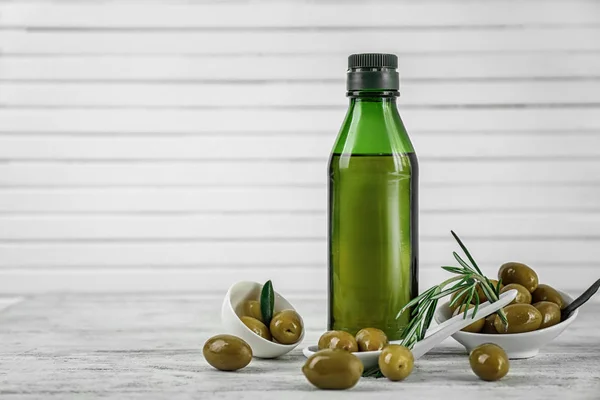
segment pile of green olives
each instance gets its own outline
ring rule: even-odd
[[[561,323],[561,310],[566,305],[560,293],[549,285],[539,283],[538,275],[534,270],[525,264],[516,262],[509,262],[502,265],[498,272],[498,278],[501,283],[500,288],[500,294],[512,289],[517,290],[517,296],[504,310],[509,324],[504,324],[497,314],[493,314],[483,319],[474,322],[462,330],[474,333],[497,334],[508,334],[528,332],[546,328]],[[458,309],[461,303],[460,298],[453,310],[455,315],[464,311],[464,307]],[[479,293],[481,302],[488,300]],[[495,287],[499,281],[490,280]],[[474,307],[470,304],[469,308]]]
[[[277,343],[288,345],[297,343],[301,338],[303,329],[301,316],[295,310],[289,309],[283,310],[275,314],[270,322],[269,327],[265,324],[261,313],[259,301],[249,300],[243,303],[243,314],[240,318],[246,327],[259,336],[269,341],[273,341]]]
[[[346,331],[327,331],[319,339],[317,352],[308,358],[302,370],[308,381],[318,388],[323,389],[349,389],[356,385],[363,372],[362,362],[352,353],[356,352],[375,351],[381,350],[378,360],[379,368],[382,374],[390,380],[395,381],[403,380],[412,373],[414,362],[414,357],[409,349],[401,345],[389,344],[386,334],[382,330],[375,328],[363,328],[354,336]]]

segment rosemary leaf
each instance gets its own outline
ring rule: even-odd
[[[421,336],[421,340],[423,339],[426,332],[428,330],[431,323],[433,319],[435,311],[437,307],[438,300],[434,300],[425,318],[425,321],[423,325],[423,335]]]
[[[473,272],[477,272],[463,260],[458,253],[454,252],[453,251],[453,255],[456,260],[466,269]]]
[[[464,290],[463,290],[453,299],[452,300],[449,305],[452,306],[454,306],[463,295],[467,293],[470,289],[470,285],[468,286],[466,286]]]
[[[470,275],[466,275],[460,280],[455,284],[454,288],[456,288],[460,286],[463,286],[464,283],[467,283],[471,275],[469,274]]]
[[[502,279],[499,279],[499,280],[496,287],[496,293],[498,297],[500,296],[500,292],[502,283]]]
[[[497,296],[495,292],[493,292],[493,285],[485,278],[488,283],[481,281],[478,284],[481,288],[488,299],[488,301],[492,302],[497,300]]]
[[[451,273],[460,274],[461,274],[464,272],[464,268],[455,267],[449,266],[443,266],[441,268]]]
[[[397,318],[398,318],[408,309],[414,306],[420,302],[421,302],[423,298],[423,294],[415,298],[405,305],[398,313],[396,317]]]
[[[431,304],[431,301],[428,301],[427,307],[420,307],[419,310],[418,314],[416,315],[415,320],[420,321],[422,321],[422,319],[424,315],[427,311]]]
[[[411,325],[409,325],[409,330],[408,328],[405,332],[405,337],[410,339],[408,339],[406,345],[403,340],[403,345],[404,345],[411,350],[414,343],[411,339],[416,339],[417,336],[418,338],[419,328],[420,323],[415,323]]]
[[[403,307],[398,313],[396,317],[396,319],[400,317],[406,310],[412,307],[423,300],[424,299],[428,298],[428,296],[437,290],[438,286],[434,286],[412,300]]]
[[[464,303],[463,301],[464,310],[463,315],[463,319],[465,319],[467,318],[468,306],[471,302],[474,294],[476,291],[476,285],[472,285],[470,288],[469,295],[466,297]]]
[[[455,292],[461,288],[462,286],[457,287],[455,286],[453,287],[445,290],[437,294],[432,297],[432,300],[437,300],[442,298]]]
[[[485,279],[491,290],[494,294],[498,295],[496,288],[490,279],[486,276],[485,275]]]
[[[473,313],[473,317],[472,317],[473,319],[478,310],[479,309],[480,301],[479,295],[477,291],[475,291],[475,305]]]
[[[471,262],[473,266],[478,273],[483,276],[482,272],[477,265],[477,264],[466,247],[461,240],[456,234],[453,230],[451,233],[465,254]]]

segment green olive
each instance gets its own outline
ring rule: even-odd
[[[346,351],[338,349],[325,349],[317,352],[310,356],[305,363],[302,369],[303,373],[309,382],[320,389],[330,389],[339,390],[353,388],[362,376],[364,366],[361,361],[354,355]]]
[[[301,317],[299,315],[296,311],[289,309],[288,310],[284,310],[276,314],[271,321],[270,326],[270,331],[274,339],[281,344],[293,344],[299,341],[302,334],[303,329]]]
[[[504,377],[509,372],[509,362],[507,354],[500,346],[491,343],[487,343],[479,346],[472,350],[469,356],[469,360],[472,371],[481,379],[487,381],[496,381]]]
[[[355,338],[359,349],[359,351],[374,351],[381,350],[388,342],[387,336],[382,330],[375,328],[364,328],[357,333]]]
[[[354,336],[344,331],[328,331],[323,334],[320,338],[318,342],[318,350],[327,349],[340,349],[345,350],[349,352],[358,352],[358,346]]]
[[[496,334],[498,333],[494,325],[495,318],[496,314],[493,314],[485,318],[484,325],[482,330],[481,333],[488,334]]]
[[[271,341],[272,337],[270,332],[266,325],[260,321],[254,318],[247,316],[242,316],[241,320],[251,331],[265,339]]]
[[[217,369],[224,371],[234,371],[243,368],[249,364],[252,358],[252,349],[245,341],[235,336],[222,334],[214,336],[206,341],[203,348],[203,356],[210,365]]]
[[[476,288],[480,303],[481,303],[485,302],[489,300],[487,297],[480,284],[477,284]],[[494,291],[498,284],[498,280],[489,279],[490,283],[493,285]],[[500,284],[500,288],[502,288],[504,284]],[[475,300],[475,297],[473,297],[472,302],[476,301]]]
[[[504,308],[508,323],[505,327],[500,317],[496,314],[494,325],[498,333],[509,333],[507,334],[528,332],[536,330],[540,327],[542,320],[542,316],[539,310],[538,310],[533,306],[529,304],[512,304]]]
[[[543,301],[549,301],[554,303],[558,305],[560,309],[564,308],[565,306],[564,300],[557,290],[548,285],[544,284],[540,284],[537,288],[532,295],[532,302],[535,303]]]
[[[532,305],[542,314],[542,321],[539,329],[543,329],[557,324],[561,322],[561,310],[559,306],[555,303],[548,301],[541,301]]]
[[[512,283],[505,286],[501,289],[500,293],[504,293],[512,289],[517,290],[517,294],[514,300],[509,304],[531,304],[532,299],[532,295],[523,285]]]
[[[475,333],[479,333],[483,329],[485,322],[484,318],[477,320],[461,330],[461,331]],[[464,305],[459,308],[458,308],[454,311],[453,316],[455,316],[464,313],[465,309]],[[469,309],[470,309],[474,307],[474,305],[469,303],[468,308]],[[472,318],[469,316],[467,316],[467,320],[468,319]]]
[[[264,321],[262,317],[262,314],[259,301],[250,300],[243,303],[243,314],[244,316],[248,316],[256,319],[264,323]]]
[[[508,262],[501,266],[498,273],[498,278],[501,279],[503,284],[507,285],[513,283],[519,284],[523,286],[531,293],[538,287],[538,277],[536,272],[528,266],[522,263],[514,262]]]
[[[382,374],[390,380],[395,381],[403,380],[409,376],[413,370],[414,360],[412,352],[407,348],[405,346],[392,344],[384,347],[378,359],[378,364]]]

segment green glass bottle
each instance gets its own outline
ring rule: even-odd
[[[328,329],[343,330],[354,334],[364,327],[375,327],[383,330],[390,340],[399,339],[409,320],[407,312],[397,319],[397,312],[418,294],[418,161],[395,104],[399,87],[396,56],[389,54],[354,54],[348,58],[347,95],[350,99],[349,109],[340,131],[329,162],[329,206],[328,213],[329,265],[329,288]]]

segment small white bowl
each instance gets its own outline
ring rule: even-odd
[[[521,359],[533,357],[539,353],[540,348],[552,341],[558,336],[574,321],[578,314],[578,310],[575,310],[566,320],[547,328],[530,332],[513,334],[492,334],[474,333],[459,331],[451,336],[466,348],[468,352],[480,345],[486,343],[493,343],[498,345],[504,349],[510,359]],[[435,320],[439,324],[452,317],[452,312],[448,306],[449,302],[446,302],[437,309],[435,315]],[[563,292],[559,291],[566,304],[570,304],[574,298]]]
[[[298,342],[290,345],[281,344],[269,341],[252,332],[241,320],[239,316],[243,316],[243,302],[249,300],[259,300],[261,290],[263,285],[256,282],[242,281],[234,284],[230,287],[223,302],[221,313],[221,318],[222,326],[226,333],[234,335],[239,337],[248,343],[252,349],[253,357],[264,358],[275,358],[283,355],[289,352],[295,348],[302,342],[306,328],[301,317],[302,328],[302,333]],[[280,293],[275,292],[274,313],[287,309],[295,309]]]

